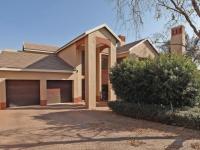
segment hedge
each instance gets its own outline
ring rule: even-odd
[[[115,112],[119,114],[123,115],[137,119],[141,119],[145,120],[158,122],[163,123],[170,125],[174,125],[179,126],[190,128],[200,130],[200,107],[190,108],[190,107],[183,109],[184,108],[180,109],[173,110],[169,107],[164,106],[160,105],[152,104],[139,104],[120,101],[112,101],[108,103],[108,106]]]
[[[194,106],[199,103],[200,87],[200,76],[196,66],[191,59],[185,56],[176,55],[168,54],[158,56],[154,59],[139,60],[132,57],[122,62],[111,69],[110,78],[113,88],[115,91],[116,95],[126,102],[153,104],[171,105],[175,107]]]

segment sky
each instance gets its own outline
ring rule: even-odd
[[[135,37],[134,32],[131,33],[121,28],[117,22],[116,14],[113,3],[109,0],[0,0],[0,50],[6,49],[6,48],[10,49],[21,50],[23,42],[29,42],[43,44],[47,44],[59,46],[63,45],[85,31],[92,28],[105,23],[117,34],[122,34],[127,36],[127,42],[130,42],[136,40]],[[153,20],[147,15],[144,20],[144,26],[142,27],[142,31],[139,38],[144,38],[149,37],[153,34],[157,32],[161,32],[163,30],[164,20],[157,21]]]

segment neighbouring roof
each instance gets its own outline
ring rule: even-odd
[[[87,31],[86,31],[75,38],[60,48],[59,48],[57,52],[61,51],[65,48],[71,45],[79,40],[83,38],[89,34],[103,28],[106,28],[116,39],[116,40],[120,42],[121,41],[119,37],[105,24],[103,24],[101,25],[96,27]]]
[[[144,39],[136,41],[135,41],[121,46],[117,47],[117,52],[120,53],[124,52],[128,52],[130,49],[131,48],[135,46],[144,40]]]
[[[55,72],[58,71],[73,72],[73,70],[74,68],[65,62],[54,54],[35,53],[27,52],[11,52],[3,51],[0,55],[0,70],[2,70],[2,68],[13,69],[24,69],[32,70],[30,69],[37,70],[55,70]]]
[[[37,52],[50,53],[55,53],[59,48],[60,47],[49,45],[38,44],[30,43],[24,43],[23,46],[23,51],[31,51],[35,52],[33,51]]]
[[[117,47],[117,53],[122,53],[129,52],[131,48],[132,48],[140,44],[141,43],[143,43],[147,41],[148,43],[149,41],[149,43],[158,55],[158,51],[148,39],[140,39],[142,40],[135,41],[121,46]]]

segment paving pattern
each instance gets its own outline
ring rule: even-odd
[[[106,108],[99,108],[96,110],[87,110],[83,105],[73,105],[65,104],[67,105],[49,106],[45,109],[40,107],[19,108],[0,111],[0,149],[10,150],[18,150],[25,149],[36,150],[40,149],[45,150],[91,150],[95,149],[100,150],[179,150],[177,149],[185,150],[200,150],[200,132],[198,131],[171,126],[145,121],[133,119],[117,115]]]

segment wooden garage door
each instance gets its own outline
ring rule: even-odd
[[[7,103],[7,107],[14,106],[22,106],[35,105],[39,105],[40,103],[40,81],[26,80],[7,80],[6,83],[6,89]]]
[[[65,81],[61,80],[51,80],[47,81],[47,95],[48,103],[61,103],[72,102],[72,81],[70,80]]]

